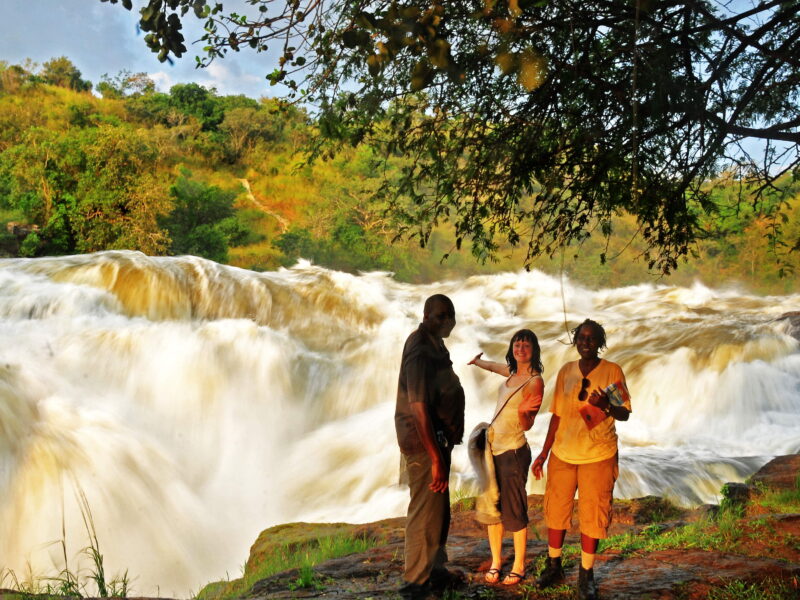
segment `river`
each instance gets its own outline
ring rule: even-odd
[[[396,485],[399,457],[393,430],[394,397],[402,342],[419,322],[425,297],[442,291],[454,300],[458,322],[447,343],[466,392],[466,430],[491,415],[498,378],[465,363],[480,350],[490,359],[502,361],[511,334],[522,326],[535,330],[542,346],[546,385],[545,406],[528,437],[535,454],[545,435],[552,384],[560,364],[578,357],[564,330],[591,316],[608,330],[607,358],[623,366],[632,397],[633,415],[619,425],[621,472],[615,493],[620,499],[658,493],[686,506],[717,501],[721,483],[742,480],[774,456],[800,451],[800,347],[779,315],[800,308],[800,296],[756,297],[738,291],[651,284],[593,291],[536,271],[479,276],[427,285],[400,284],[387,273],[343,274],[301,262],[291,269],[258,274],[193,257],[157,258],[121,250],[69,257],[0,260],[0,569],[12,569],[17,576],[56,574],[64,568],[63,540],[70,570],[89,560],[79,552],[89,543],[77,498],[84,493],[110,577],[127,569],[135,594],[188,596],[210,580],[238,577],[252,542],[266,526],[297,520],[363,522],[404,514],[408,491]],[[452,489],[469,494],[474,480],[463,448],[455,450]],[[529,492],[542,493],[541,482],[529,482]]]

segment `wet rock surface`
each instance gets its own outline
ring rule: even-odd
[[[762,485],[769,488],[787,490],[793,489],[796,485],[800,471],[800,455],[794,454],[792,455],[780,456],[773,459],[762,467],[759,471],[749,478],[748,483],[752,485]]]
[[[744,542],[733,552],[682,547],[662,550],[623,552],[611,548],[597,556],[595,575],[603,599],[689,600],[707,598],[712,589],[734,582],[766,586],[779,582],[800,600],[800,514],[763,513],[763,509],[743,514],[736,526]],[[260,581],[251,589],[250,597],[267,599],[290,598],[399,598],[398,589],[401,584],[404,518],[397,518],[352,527],[352,535],[379,540],[379,545],[365,552],[327,561],[313,568],[317,579],[312,587],[297,587],[299,571],[293,570]],[[475,521],[473,512],[467,504],[454,513],[448,545],[450,568],[464,572],[466,583],[444,596],[448,598],[500,599],[509,598],[576,598],[577,560],[565,558],[566,585],[546,592],[535,587],[535,573],[529,572],[524,584],[511,587],[484,584],[483,577],[489,566],[489,548],[484,528]],[[703,519],[716,512],[707,505],[691,510],[677,508],[661,498],[651,496],[627,501],[616,501],[610,535],[639,534],[647,527],[649,532],[665,533]],[[738,484],[734,486],[737,502],[744,505],[764,489],[794,489],[800,468],[800,455],[775,458],[766,465],[740,490]],[[542,521],[542,496],[529,496],[531,522],[528,546],[529,568],[533,569],[547,553],[546,530]],[[579,531],[574,527],[567,535],[566,544],[579,543]],[[503,545],[507,557],[511,552],[511,540],[507,536]],[[670,520],[654,522],[652,517],[665,517]],[[510,559],[503,571],[510,569]]]
[[[800,581],[800,562],[704,550],[673,549],[628,556],[610,550],[599,555],[595,566],[595,576],[604,599],[694,599],[707,598],[710,589],[733,581],[756,583],[769,580]],[[401,584],[403,540],[396,540],[363,553],[331,560],[317,566],[315,571],[319,578],[319,587],[312,589],[291,589],[298,576],[298,571],[286,572],[260,582],[252,589],[251,597],[262,598],[398,598],[397,590]],[[455,590],[460,598],[573,598],[578,568],[574,560],[566,570],[566,584],[559,593],[543,592],[535,588],[535,574],[529,573],[524,585],[511,587],[499,585],[488,586],[483,583],[483,574],[489,566],[489,548],[486,539],[460,535],[454,530],[448,545],[451,568],[465,571],[468,584]],[[547,554],[546,541],[533,540],[527,545],[530,559]],[[798,540],[796,529],[800,522],[800,515],[794,515],[785,523],[794,523],[794,539]],[[506,539],[504,547],[510,552],[510,540]]]
[[[796,339],[800,341],[800,311],[792,311],[783,314],[775,320],[778,321],[787,322],[787,333]]]

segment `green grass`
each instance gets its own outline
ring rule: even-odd
[[[800,474],[797,475],[794,489],[778,490],[770,489],[758,484],[756,486],[759,490],[759,494],[752,502],[766,508],[771,512],[784,514],[800,512]]]
[[[277,547],[264,558],[255,568],[245,572],[243,577],[235,580],[210,583],[197,594],[197,600],[219,600],[242,597],[259,581],[277,573],[297,568],[299,571],[297,579],[290,583],[290,589],[296,589],[302,587],[318,587],[323,584],[313,571],[313,566],[332,558],[363,552],[379,543],[371,539],[338,534],[333,536],[319,538],[309,543],[292,547],[286,544]]]
[[[790,580],[777,580],[770,577],[760,582],[750,583],[739,580],[733,581],[723,586],[709,590],[708,600],[796,600],[800,591],[798,579]]]
[[[107,580],[103,554],[101,552],[89,503],[82,489],[78,488],[77,494],[81,514],[89,541],[89,545],[83,549],[83,553],[89,557],[93,566],[89,572],[89,579],[94,582],[97,590],[97,596],[104,598],[112,597],[119,598],[126,598],[128,593],[129,581],[127,570],[120,576]],[[65,567],[61,581],[68,589],[79,590],[78,578]],[[62,528],[62,546],[65,535]],[[66,566],[66,550],[64,546],[64,557]]]
[[[49,598],[57,599],[70,598],[80,598],[87,596],[85,584],[80,583],[76,575],[70,571],[64,570],[55,577],[40,576],[30,576],[23,580],[19,580],[15,573],[11,570],[0,571],[0,588],[10,589],[15,593],[3,595],[4,600],[45,600]],[[114,588],[104,597],[125,597]],[[127,591],[127,584],[124,589]]]
[[[66,546],[66,528],[62,509],[61,539],[53,543],[60,544],[65,567],[55,576],[36,576],[29,563],[24,579],[20,579],[14,571],[9,569],[0,569],[0,587],[10,586],[13,591],[18,592],[21,599],[48,597],[74,597],[79,598],[90,595],[87,591],[87,581],[94,581],[96,592],[92,596],[104,598],[126,598],[129,590],[128,572],[111,580],[107,580],[103,555],[101,551],[89,503],[82,489],[77,485],[76,496],[89,543],[81,552],[90,558],[92,566],[88,569],[88,576],[83,581],[76,572],[70,569]]]
[[[637,533],[630,533],[611,537],[600,542],[599,552],[609,549],[618,550],[625,556],[643,552],[651,552],[661,550],[681,548],[687,549],[691,548],[707,550],[715,549],[725,551],[733,550],[744,536],[739,522],[743,514],[743,506],[728,506],[720,509],[716,516],[670,530],[666,530],[660,524],[651,524]]]
[[[39,576],[33,573],[29,567],[29,571],[21,580],[13,570],[9,569],[0,570],[0,588],[7,588],[18,593],[5,596],[5,600],[19,599],[24,600],[35,598],[40,599],[49,597],[58,598],[70,597],[75,598],[81,598],[85,596],[126,598],[128,588],[127,573],[123,584],[119,585],[116,580],[110,585],[102,590],[105,595],[100,595],[100,590],[95,594],[87,593],[86,581],[81,581],[73,571],[65,568],[57,576]],[[94,570],[90,569],[88,579],[97,582],[97,572],[95,566]]]
[[[562,565],[564,569],[568,569],[576,565],[581,553],[579,545],[568,544],[563,546],[562,553]],[[529,579],[534,579],[544,568],[547,558],[547,554],[540,554],[531,558],[526,569]],[[521,588],[527,584],[522,584]]]
[[[450,498],[451,510],[454,512],[458,512],[470,510],[474,510],[476,506],[477,496],[477,491],[471,486],[450,489]]]
[[[28,563],[28,573],[26,579],[20,579],[14,570],[4,568],[0,570],[0,588],[10,589],[18,593],[13,595],[15,597],[25,598],[43,591],[41,583],[41,579],[34,576]]]
[[[556,586],[544,589],[540,589],[533,583],[520,585],[520,600],[532,600],[555,599],[565,600],[570,599],[577,598],[576,588],[574,583],[566,583]]]
[[[313,588],[319,590],[325,589],[322,582],[315,572],[311,564],[306,563],[301,566],[299,570],[298,576],[293,583],[292,581],[288,586],[291,591],[303,588]]]

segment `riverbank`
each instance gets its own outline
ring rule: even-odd
[[[604,599],[627,600],[795,600],[800,598],[800,454],[774,458],[744,483],[725,484],[722,504],[682,509],[657,496],[615,501],[610,538],[604,542],[594,570]],[[272,527],[262,532],[252,547],[242,579],[211,583],[196,595],[201,600],[244,598],[263,600],[314,598],[342,600],[396,598],[402,570],[404,517],[360,525],[293,523]],[[533,583],[546,554],[541,495],[530,495],[529,500],[530,527],[528,580],[511,588],[483,584],[483,574],[489,566],[489,550],[484,528],[474,520],[474,498],[455,503],[448,547],[451,568],[462,572],[466,578],[462,586],[445,592],[445,600],[574,599],[580,533],[574,528],[568,532],[564,555],[567,584],[543,592]],[[23,600],[68,598],[0,589],[0,600]],[[295,565],[262,577],[258,574],[278,557]],[[320,552],[327,549],[342,556],[320,561]],[[505,539],[505,548],[510,552],[510,539]]]
[[[595,569],[603,599],[682,599],[800,599],[800,454],[775,458],[743,484],[727,484],[721,505],[705,505],[691,510],[681,509],[656,496],[615,502],[611,538],[604,542]],[[309,567],[290,569],[256,581],[240,595],[259,599],[328,598],[344,599],[395,598],[402,569],[404,517],[362,525],[293,523],[264,530],[253,546],[245,570],[245,579],[268,557],[284,549],[312,548],[321,539],[335,535],[369,540],[374,544],[371,548]],[[565,554],[567,585],[546,591],[536,590],[533,573],[539,570],[547,549],[542,520],[542,496],[534,495],[528,497],[532,539],[528,540],[529,576],[524,584],[511,588],[483,584],[483,573],[488,567],[489,550],[484,528],[475,522],[470,499],[455,505],[448,547],[451,568],[462,570],[467,578],[463,586],[445,593],[449,600],[461,598],[502,599],[574,598],[574,582],[577,578],[578,530],[568,532]],[[205,587],[199,595],[205,600],[224,597],[232,582],[219,582]],[[510,552],[510,539],[505,539],[505,546]]]

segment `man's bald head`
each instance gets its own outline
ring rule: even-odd
[[[450,298],[442,294],[436,294],[429,297],[425,302],[423,312],[423,324],[430,333],[438,337],[444,338],[448,337],[456,323],[454,306]]]
[[[440,303],[454,312],[454,306],[450,298],[443,294],[435,294],[426,299],[425,304],[424,302],[423,316],[429,315],[436,305],[440,304]]]

